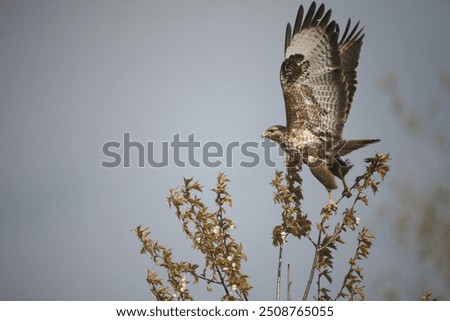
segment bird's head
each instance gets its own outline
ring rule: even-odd
[[[281,125],[275,125],[270,127],[262,133],[262,138],[269,138],[269,139],[279,143],[283,140],[286,132],[286,127],[285,127]]]

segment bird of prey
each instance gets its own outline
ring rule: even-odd
[[[316,5],[313,1],[304,17],[304,7],[300,5],[293,30],[288,22],[286,29],[284,59],[281,68],[280,76],[286,111],[286,126],[276,125],[269,128],[261,135],[278,143],[286,154],[287,166],[296,159],[297,165],[306,164],[317,179],[324,185],[328,192],[329,205],[335,205],[331,191],[337,188],[335,177],[339,178],[343,183],[344,188],[343,195],[350,197],[350,192],[344,178],[353,165],[342,157],[357,149],[379,141],[378,139],[356,139],[348,140],[343,138],[343,129],[349,115],[356,88],[356,69],[364,36],[363,28],[359,28],[359,21],[353,28],[350,18],[341,37],[340,29],[336,21],[330,21],[331,10],[326,11],[323,4],[316,9]]]

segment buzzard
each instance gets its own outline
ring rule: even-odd
[[[337,188],[335,177],[339,178],[343,183],[344,188],[343,195],[350,197],[350,192],[344,178],[353,165],[342,157],[357,149],[379,141],[378,139],[361,139],[351,140],[343,139],[343,129],[349,115],[356,88],[356,69],[364,36],[363,28],[359,28],[359,22],[352,28],[350,18],[341,37],[338,24],[334,21],[330,21],[331,10],[325,11],[323,3],[316,11],[316,5],[313,1],[304,17],[304,7],[300,5],[293,30],[287,23],[285,40],[284,61],[281,67],[280,78],[284,97],[286,114],[286,126],[276,125],[269,128],[261,135],[278,143],[285,152],[289,167],[305,164],[309,167],[312,173],[328,191],[329,205],[335,205],[330,191]]]

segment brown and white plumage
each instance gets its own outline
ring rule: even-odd
[[[286,29],[284,62],[281,67],[280,77],[286,108],[286,126],[276,125],[266,130],[262,135],[279,143],[291,158],[295,153],[301,161],[309,166],[313,174],[328,190],[331,202],[331,190],[337,188],[334,177],[340,178],[344,185],[344,192],[349,193],[344,177],[352,166],[348,160],[344,161],[341,157],[348,154],[352,151],[378,141],[377,139],[347,140],[343,139],[343,129],[349,115],[356,88],[356,69],[364,36],[363,28],[359,28],[359,22],[352,28],[350,18],[342,35],[339,40],[340,29],[335,21],[330,21],[331,10],[326,11],[323,4],[317,9],[314,1],[305,15],[303,6],[300,6],[293,30],[289,22]]]

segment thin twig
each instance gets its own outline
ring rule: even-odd
[[[279,247],[279,252],[278,269],[277,274],[276,293],[276,301],[280,301],[280,297],[281,281],[281,275],[282,263],[283,247],[283,243],[281,243]]]
[[[226,285],[224,277],[223,277],[219,268],[220,267],[215,266],[216,272],[217,272],[221,282],[220,283],[224,289],[225,292],[228,297],[230,294],[228,289]]]
[[[317,262],[319,257],[319,246],[321,241],[322,233],[323,232],[319,231],[318,238],[317,242],[315,246],[315,252],[314,257],[311,268],[309,277],[302,300],[305,301],[307,300],[312,282],[315,274]]]
[[[305,301],[307,300],[312,282],[313,278],[315,274],[316,266],[318,258],[318,254],[317,250],[316,250],[312,264],[309,277],[302,300]]]
[[[292,300],[291,295],[291,284],[292,286],[291,277],[290,268],[290,264],[288,264],[287,267],[287,301],[291,301]]]

